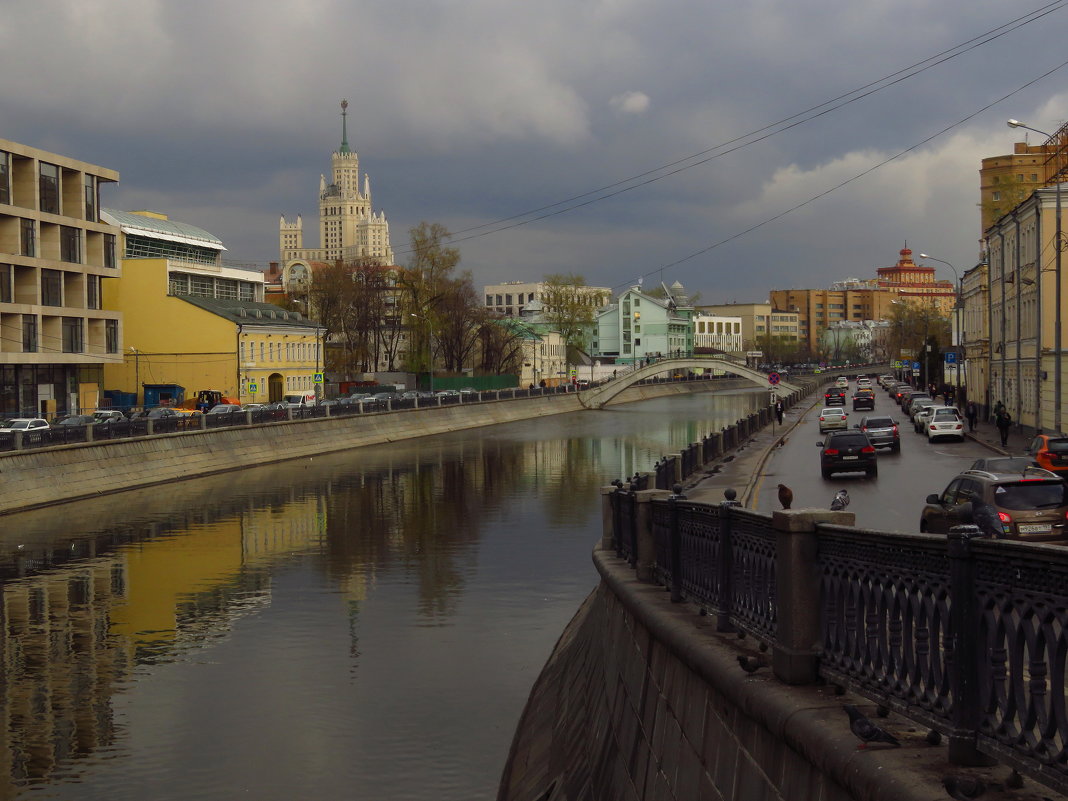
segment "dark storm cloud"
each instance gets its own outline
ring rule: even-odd
[[[339,99],[350,99],[349,139],[371,177],[375,208],[386,212],[401,262],[409,227],[426,218],[459,231],[576,196],[688,156],[819,104],[970,39],[1038,7],[991,1],[969,4],[966,16],[950,4],[901,0],[860,4],[813,0],[721,4],[619,0],[506,4],[488,0],[424,3],[309,2],[277,7],[250,2],[42,2],[8,7],[0,24],[0,46],[21,77],[0,86],[1,136],[118,169],[123,181],[104,201],[125,209],[150,207],[207,228],[225,240],[232,258],[263,263],[276,258],[278,214],[314,222],[318,181],[340,139]],[[758,300],[772,287],[818,286],[893,263],[905,242],[966,269],[978,255],[977,173],[981,157],[1010,152],[1018,136],[1003,124],[1011,116],[1050,131],[1065,120],[1064,74],[1059,72],[856,182],[738,238],[739,234],[899,153],[1035,78],[1063,60],[1060,40],[1068,9],[1061,11],[907,80],[777,136],[593,205],[459,244],[477,282],[537,278],[549,272],[583,272],[591,282],[617,287],[648,273],[651,280],[681,281],[707,299]]]

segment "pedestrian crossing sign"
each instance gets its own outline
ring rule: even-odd
[[[250,381],[248,384],[248,389],[249,393],[254,393],[258,392],[258,384],[254,381]]]
[[[313,381],[317,384],[322,384],[324,381],[324,373],[315,373]]]

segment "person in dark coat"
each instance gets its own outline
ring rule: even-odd
[[[969,401],[966,406],[965,415],[969,425],[969,432],[974,432],[977,423],[978,413],[978,408],[974,401]]]
[[[777,421],[779,425],[783,425],[784,413],[784,402],[780,399],[776,401],[774,408]]]
[[[997,412],[995,416],[995,424],[999,431],[1002,447],[1006,447],[1010,428],[1012,423],[1012,419],[1006,408],[1003,405]]]

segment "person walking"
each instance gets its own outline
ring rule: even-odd
[[[774,408],[777,421],[779,425],[783,425],[784,413],[784,406],[783,401],[780,399],[776,401]]]
[[[1012,419],[1006,408],[1002,405],[995,415],[995,424],[999,431],[1002,447],[1007,447],[1007,442]]]
[[[975,431],[978,415],[978,408],[974,401],[969,401],[966,406],[965,416],[969,425],[969,431],[970,433]]]

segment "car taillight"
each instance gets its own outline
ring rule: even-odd
[[[869,454],[874,454],[875,450],[874,446],[869,445],[862,448],[860,453]]]
[[[895,435],[898,433],[898,427],[899,426],[895,425],[892,428],[892,429]]]
[[[825,417],[824,417],[821,415],[819,419],[821,420],[819,421],[825,421]]]
[[[825,455],[834,456],[839,454],[839,449],[829,448],[824,451]]]
[[[930,430],[936,430],[936,425],[933,423],[929,425]]]
[[[1012,519],[1010,515],[1004,512],[998,512],[998,516],[1002,523],[1008,524],[1012,522]]]

